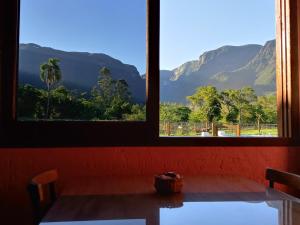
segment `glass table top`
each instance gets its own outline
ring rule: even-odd
[[[134,199],[129,199],[123,198],[119,201],[112,199],[111,203],[104,205],[105,201],[99,203],[95,200],[89,203],[81,201],[84,204],[91,204],[87,208],[89,211],[88,215],[83,215],[80,217],[72,220],[73,216],[69,212],[69,218],[59,219],[55,219],[52,221],[42,222],[41,225],[300,225],[300,202],[289,200],[248,201],[192,201],[188,202],[182,201],[150,201],[147,203],[139,201],[134,204]],[[74,199],[72,203],[75,210],[76,201]],[[69,205],[69,210],[73,208]],[[77,214],[80,212],[76,209]],[[66,201],[63,205],[66,205]]]
[[[115,219],[117,220],[104,220],[86,221],[80,221],[62,222],[56,222],[46,223],[42,223],[40,224],[63,225],[146,225],[146,220],[144,219],[129,219],[125,220],[119,219],[120,220]]]
[[[283,202],[281,201],[275,201],[271,202],[190,202],[184,203],[182,207],[178,208],[169,209],[165,208],[160,209],[160,225],[182,225],[186,224],[193,225],[198,225],[202,224],[209,225],[275,225],[281,225],[280,220],[279,211],[281,210]]]

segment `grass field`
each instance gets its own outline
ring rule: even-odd
[[[265,137],[276,137],[278,136],[278,132],[276,128],[271,128],[267,129],[261,129],[260,134],[259,131],[256,129],[242,129],[241,132],[241,136],[243,137],[247,136],[252,137],[250,136],[256,137],[260,137],[258,136]],[[186,136],[189,137],[193,137],[197,136],[200,137],[201,135],[202,134],[191,131],[189,132],[190,131],[185,132],[181,130],[177,130],[173,132],[172,131],[170,136],[177,136],[182,137]],[[225,131],[225,136],[234,137],[236,134],[234,132],[227,130],[229,131]],[[160,131],[160,136],[168,136],[167,133],[166,133],[161,130]],[[209,135],[212,136],[211,132]]]
[[[258,130],[251,129],[249,130],[243,130],[241,131],[241,135],[263,135],[278,136],[278,130],[276,129],[262,129],[260,133],[259,132]]]

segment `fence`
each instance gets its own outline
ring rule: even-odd
[[[215,123],[216,124],[185,122],[174,122],[160,121],[160,135],[163,136],[223,136],[227,137],[234,136],[278,136],[277,128],[277,124],[260,124],[259,127],[255,124],[240,124],[242,125],[237,124]]]

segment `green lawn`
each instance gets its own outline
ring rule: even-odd
[[[260,135],[259,133],[257,129],[249,129],[241,130],[241,135],[244,136],[255,136],[259,135],[265,136],[263,135],[270,136],[274,136],[274,137],[278,136],[278,132],[276,128],[272,128],[274,129],[261,129]],[[175,132],[177,133],[172,133],[171,136],[182,136],[180,137],[189,136],[187,137],[195,136],[199,136],[201,135],[194,133],[196,132],[185,133],[179,132]],[[225,132],[226,134],[232,136],[236,135],[235,134],[229,131]],[[160,136],[167,136],[167,134],[161,131],[160,132]]]
[[[243,135],[268,135],[277,136],[278,134],[278,130],[273,128],[274,129],[262,129],[260,134],[259,134],[258,130],[252,129],[246,130],[242,130],[241,134]]]

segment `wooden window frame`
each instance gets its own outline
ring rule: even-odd
[[[298,145],[300,137],[299,108],[298,48],[298,27],[297,0],[276,0],[277,32],[276,37],[277,67],[277,79],[278,121],[280,137],[272,138],[248,138],[236,137],[230,138],[218,137],[214,138],[196,137],[159,137],[159,65],[160,11],[160,0],[147,0],[147,64],[146,75],[147,79],[146,92],[147,117],[145,122],[127,122],[105,121],[94,122],[86,121],[46,121],[16,121],[16,94],[18,79],[18,56],[19,34],[19,0],[5,0],[0,3],[1,14],[0,33],[0,139],[0,146],[17,147],[36,147],[91,146],[289,146]]]

